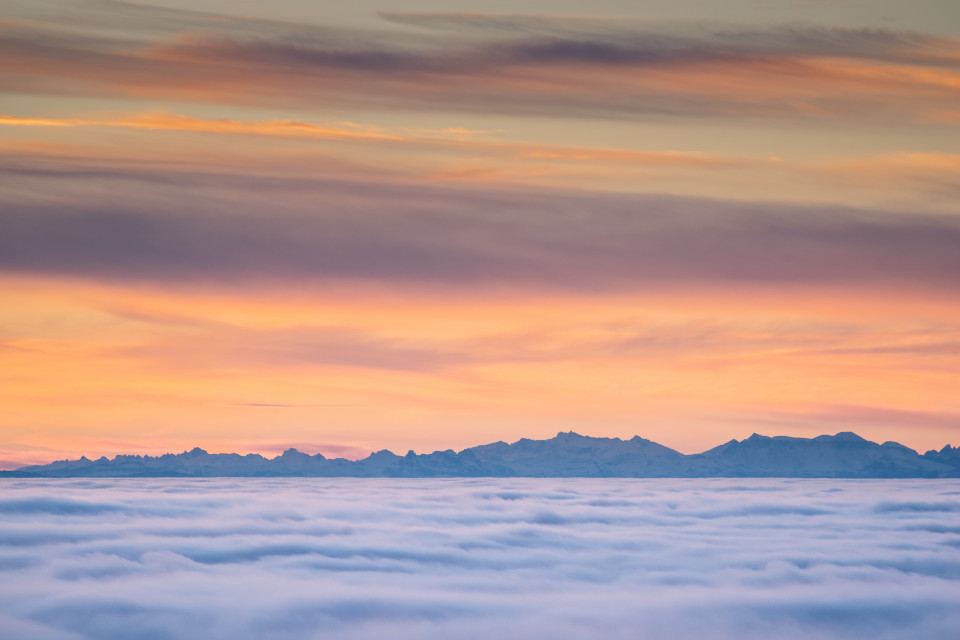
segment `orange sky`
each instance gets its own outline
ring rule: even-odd
[[[273,454],[288,447],[356,458],[376,449],[428,451],[572,431],[599,436],[646,437],[688,453],[752,434],[811,436],[845,430],[926,450],[960,438],[960,135],[960,40],[915,17],[913,26],[880,25],[880,14],[814,13],[801,25],[789,13],[754,18],[735,9],[712,22],[623,15],[615,2],[588,16],[434,14],[410,6],[404,15],[339,14],[284,1],[270,17],[221,3],[195,8],[129,3],[121,16],[83,2],[51,14],[39,3],[15,3],[1,26],[0,131],[0,469],[70,457],[177,451],[192,448]]]

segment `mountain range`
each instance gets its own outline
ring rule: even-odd
[[[65,477],[504,477],[784,477],[811,478],[960,478],[960,449],[948,445],[939,451],[929,451],[922,455],[896,442],[875,443],[849,432],[806,438],[753,435],[741,441],[733,440],[702,453],[687,455],[638,436],[628,440],[583,436],[570,431],[545,440],[521,439],[511,444],[500,442],[465,449],[399,456],[385,449],[360,460],[329,459],[320,454],[310,455],[291,448],[272,459],[256,454],[211,454],[199,448],[181,453],[156,456],[124,455],[109,458],[68,460],[0,472],[0,477],[60,478]]]

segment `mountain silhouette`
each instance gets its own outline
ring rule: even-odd
[[[923,455],[895,442],[876,443],[849,432],[806,438],[753,435],[743,441],[733,440],[704,452],[687,455],[638,436],[628,439],[590,437],[563,431],[553,438],[538,441],[524,438],[513,443],[498,442],[456,451],[450,450],[400,456],[383,449],[361,460],[329,459],[320,454],[309,455],[292,448],[272,459],[256,454],[211,454],[199,448],[182,453],[157,456],[119,455],[113,458],[67,460],[0,472],[0,477],[352,477],[780,477],[803,478],[937,478],[960,477],[960,449],[947,445],[940,451],[929,451]]]

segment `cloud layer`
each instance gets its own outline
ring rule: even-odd
[[[546,189],[476,188],[249,174],[142,166],[122,167],[34,158],[0,163],[0,173],[13,181],[7,199],[13,206],[0,213],[0,269],[10,272],[85,276],[109,280],[206,281],[303,279],[431,283],[445,285],[528,285],[571,290],[650,289],[661,285],[718,284],[903,286],[955,290],[960,266],[960,224],[956,217],[920,214],[881,214],[838,207],[763,204],[663,196],[623,195]],[[104,195],[116,190],[137,193],[135,200],[116,200]]]
[[[0,74],[5,85],[19,91],[261,105],[330,105],[627,120],[647,118],[712,116],[788,119],[868,119],[883,122],[948,121],[956,117],[954,88],[960,61],[960,45],[952,39],[892,30],[785,25],[749,26],[521,16],[381,13],[389,23],[382,30],[362,30],[240,18],[114,2],[58,8],[57,14],[18,7],[30,20],[10,22],[0,33],[0,49],[8,62]]]
[[[20,638],[378,638],[707,638],[946,638],[960,625],[960,560],[960,498],[953,483],[934,481],[727,481],[519,480],[501,481],[283,480],[5,482],[0,509],[5,525],[0,534],[0,621]]]

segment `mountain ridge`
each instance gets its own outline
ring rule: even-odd
[[[412,450],[403,457],[385,449],[358,460],[311,455],[291,448],[271,459],[258,454],[209,453],[198,447],[182,453],[147,456],[124,454],[109,458],[65,460],[0,472],[0,477],[33,478],[104,477],[568,477],[784,477],[807,478],[943,478],[960,477],[960,448],[948,446],[922,454],[896,442],[875,443],[850,432],[806,438],[754,434],[743,440],[733,440],[698,454],[684,454],[639,436],[628,439],[583,436],[570,431],[545,440],[522,439],[510,444],[502,441],[467,448],[459,452],[448,450],[416,455]]]

